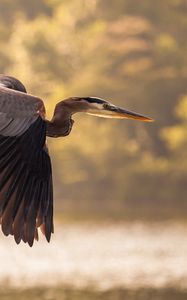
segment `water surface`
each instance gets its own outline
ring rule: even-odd
[[[58,226],[50,244],[49,244],[42,238],[31,248],[24,244],[16,245],[11,237],[6,238],[1,235],[0,246],[0,259],[1,263],[0,276],[0,283],[18,287],[28,287],[45,285],[49,286],[64,285],[69,285],[80,288],[84,288],[90,286],[103,290],[111,288],[126,288],[130,289],[153,288],[160,289],[169,287],[182,288],[187,289],[187,224],[182,224],[169,222],[155,223],[145,223],[139,222],[110,224],[112,223],[101,223],[97,224],[89,222],[82,222],[84,223],[66,224]]]

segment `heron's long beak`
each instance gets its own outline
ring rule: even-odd
[[[94,108],[90,110],[87,112],[88,114],[100,117],[107,118],[128,119],[133,119],[146,122],[153,122],[154,120],[150,118],[134,112],[130,111],[124,109],[111,104],[107,104],[109,103],[103,105],[102,109],[98,107],[99,108]]]

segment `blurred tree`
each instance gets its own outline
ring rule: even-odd
[[[150,115],[157,120],[154,124],[145,125],[131,122],[101,120],[96,118],[75,116],[76,121],[71,138],[49,141],[54,163],[55,177],[57,188],[56,198],[64,195],[65,202],[77,208],[82,204],[97,210],[102,208],[118,209],[122,207],[146,211],[149,207],[157,210],[176,206],[176,192],[184,206],[185,184],[184,176],[187,166],[181,161],[185,158],[186,132],[186,122],[184,116],[179,120],[175,114],[176,104],[184,113],[187,106],[185,99],[178,105],[178,100],[186,91],[187,69],[186,53],[187,47],[186,37],[187,25],[186,13],[187,9],[187,0],[159,0],[153,4],[148,0],[118,0],[114,1],[102,0],[71,0],[9,1],[2,0],[0,4],[0,69],[2,73],[9,73],[23,80],[31,93],[36,94],[45,99],[49,117],[56,102],[70,95],[93,95],[102,97],[122,106]]]

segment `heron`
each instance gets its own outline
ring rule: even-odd
[[[142,115],[119,107],[103,99],[95,97],[73,97],[60,101],[56,106],[54,110],[54,115],[50,121],[46,119],[46,114],[44,102],[40,98],[27,93],[25,86],[17,79],[11,76],[1,74],[0,77],[0,222],[2,231],[5,236],[13,235],[16,243],[18,244],[22,241],[32,247],[34,241],[39,239],[38,228],[43,233],[47,241],[50,242],[51,236],[54,232],[53,217],[53,194],[52,171],[51,162],[46,142],[47,137],[57,138],[66,136],[70,134],[74,122],[72,116],[76,113],[82,112],[90,115],[107,118],[132,119],[147,122],[154,121],[150,118]]]

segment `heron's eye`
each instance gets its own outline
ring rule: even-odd
[[[111,111],[115,111],[116,109],[116,107],[110,104],[106,103],[103,105],[104,109],[106,109]]]
[[[111,108],[110,104],[106,103],[104,103],[103,106],[104,109],[110,109]]]

